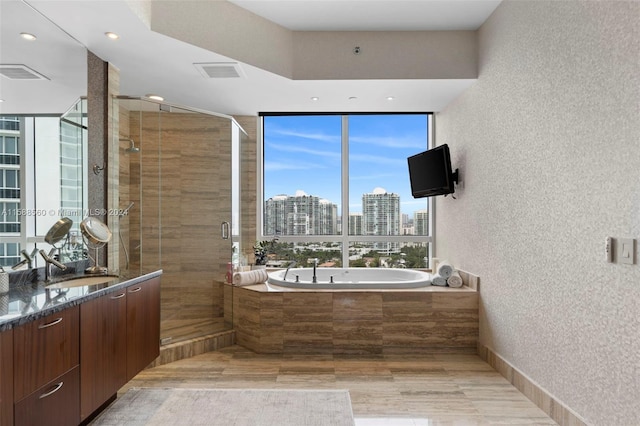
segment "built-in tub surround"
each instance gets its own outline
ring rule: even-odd
[[[368,289],[354,290],[296,289],[281,287],[277,291],[265,284],[233,288],[233,319],[237,343],[259,353],[370,354],[399,353],[435,353],[439,352],[476,353],[478,333],[478,306],[477,277],[463,272],[465,281],[476,288],[465,286],[459,289],[430,286],[414,289]]]

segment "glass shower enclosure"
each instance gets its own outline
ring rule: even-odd
[[[184,341],[232,329],[232,286],[227,283],[227,269],[234,253],[241,253],[240,240],[240,142],[247,135],[233,117],[147,99],[118,96],[113,99],[113,122],[111,151],[109,167],[114,178],[109,180],[109,205],[108,224],[114,235],[108,255],[109,268],[127,276],[135,276],[162,269],[161,294],[161,340],[163,345]]]

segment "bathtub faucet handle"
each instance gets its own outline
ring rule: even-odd
[[[313,261],[313,272],[312,283],[317,283],[317,279],[316,270],[318,262],[318,258],[314,258]]]
[[[333,276],[332,274],[330,277],[330,283],[334,283]]]

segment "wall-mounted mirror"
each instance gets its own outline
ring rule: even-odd
[[[87,80],[87,51],[85,47],[57,26],[54,20],[49,17],[51,8],[60,8],[53,2],[39,1],[1,0],[0,5],[0,100],[0,115],[19,115],[62,114],[75,103],[79,97],[86,96]]]
[[[63,217],[70,217],[74,224],[69,231],[69,243],[60,250],[61,261],[76,260],[84,255],[79,225],[86,212],[86,103],[87,77],[87,49],[58,27],[42,10],[53,5],[40,1],[1,0],[0,5],[0,264],[9,268],[24,260],[25,256],[22,252],[33,253],[35,248],[50,251],[51,245],[44,240],[48,230]],[[42,266],[39,256],[33,256],[33,267]]]

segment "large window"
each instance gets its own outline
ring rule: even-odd
[[[408,267],[418,268],[427,266],[428,248],[431,241],[427,199],[414,199],[411,195],[406,158],[429,148],[430,114],[366,114],[278,115],[264,114],[262,118],[263,154],[263,170],[262,239],[278,239],[271,247],[269,263],[274,266],[284,265],[286,261],[294,260],[303,266],[312,259],[318,259],[322,266]]]

